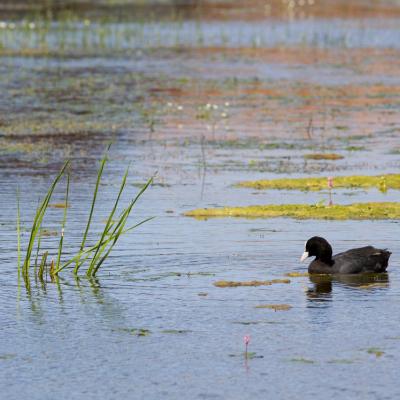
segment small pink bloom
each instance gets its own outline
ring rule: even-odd
[[[333,187],[333,177],[328,177],[328,185],[329,189],[332,189]]]
[[[250,337],[249,335],[245,335],[243,339],[244,339],[244,342],[246,346],[250,343]]]

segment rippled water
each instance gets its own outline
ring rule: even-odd
[[[231,187],[239,180],[269,177],[361,173],[396,172],[400,165],[398,154],[389,153],[399,145],[398,124],[384,120],[376,122],[376,134],[362,139],[363,151],[345,151],[343,141],[326,142],[347,156],[338,162],[304,162],[303,154],[310,152],[308,140],[300,140],[294,124],[284,128],[292,134],[293,149],[225,146],[223,141],[200,141],[210,134],[198,120],[183,116],[176,122],[157,128],[153,136],[141,126],[102,135],[43,139],[51,148],[40,161],[22,153],[2,155],[0,174],[0,305],[0,389],[4,399],[134,398],[139,399],[253,399],[257,398],[296,399],[311,397],[330,399],[397,399],[400,395],[397,370],[400,354],[400,318],[399,221],[298,221],[290,219],[214,219],[199,221],[181,216],[184,211],[199,207],[276,203],[316,203],[327,198],[328,193],[264,192]],[[33,281],[30,293],[16,278],[16,188],[20,188],[24,245],[36,204],[67,155],[72,158],[73,170],[69,216],[66,228],[66,252],[73,252],[79,245],[89,208],[98,162],[108,140],[114,139],[95,214],[94,233],[101,230],[127,164],[132,163],[128,199],[137,192],[137,185],[157,172],[156,184],[147,191],[133,211],[132,222],[151,216],[157,217],[123,238],[95,280],[75,279],[69,271],[61,273],[59,284],[49,282],[44,286]],[[306,239],[317,234],[328,238],[336,252],[369,244],[390,249],[392,255],[388,274],[375,283],[342,278],[318,283],[307,277],[290,278],[290,283],[256,287],[218,288],[212,284],[218,280],[263,280],[283,277],[287,273],[307,269],[298,262]],[[312,45],[317,40],[347,40],[349,46],[398,47],[398,26],[390,19],[383,35],[375,36],[375,24],[333,20],[329,24],[300,22],[285,26],[285,40],[294,45],[300,40]],[[36,78],[43,64],[52,71],[85,68],[98,68],[99,60],[1,59],[0,63],[16,87],[19,76]],[[243,73],[247,80],[256,75],[272,84],[282,80],[343,82],[343,76],[330,65],[327,69],[315,67],[320,75],[263,75],[253,62],[251,71]],[[399,191],[334,190],[334,202],[342,204],[360,201],[398,201]],[[144,59],[139,69],[188,76],[200,77],[202,73],[194,67],[196,60],[181,58],[182,64],[175,68],[168,57],[160,57],[159,64]],[[50,209],[44,227],[59,231],[63,209]],[[253,359],[244,359],[243,335],[251,335],[249,351],[256,353]],[[275,311],[255,306],[270,304],[290,304],[290,310]],[[194,24],[183,25],[185,40],[192,44]],[[271,25],[274,34],[267,39],[279,43],[280,24]],[[250,34],[241,36],[246,42],[262,26],[246,26]],[[347,82],[362,82],[371,76],[352,74]],[[241,138],[246,138],[255,126],[242,124]],[[58,237],[45,238],[47,246],[55,251]],[[120,69],[131,67],[130,60],[114,60]],[[398,84],[398,75],[382,73],[383,78]],[[386,107],[397,110],[396,96]],[[64,198],[61,190],[55,194],[55,202]],[[234,107],[237,114],[241,112],[240,98]],[[313,139],[312,144],[321,147],[321,138]],[[22,104],[9,94],[17,109]],[[205,31],[213,37],[212,23]],[[1,81],[8,91],[12,84]],[[196,92],[186,96],[192,102]],[[215,77],[210,69],[207,79]],[[226,29],[238,30],[227,23]],[[106,62],[112,69],[113,59]],[[8,101],[0,103],[6,109]]]

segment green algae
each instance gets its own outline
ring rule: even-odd
[[[285,276],[290,277],[308,277],[309,275],[309,273],[307,272],[289,272],[285,274]]]
[[[296,204],[274,205],[261,205],[238,207],[228,207],[204,209],[196,209],[185,213],[184,215],[201,219],[205,219],[213,217],[228,217],[261,218],[288,217],[296,219],[315,219],[338,220],[361,220],[400,219],[400,202],[370,202],[368,203],[355,203],[347,205],[334,205],[330,206],[320,205]]]
[[[221,281],[214,282],[214,286],[222,288],[231,287],[250,287],[265,286],[269,286],[273,284],[280,283],[289,284],[291,280],[287,279],[272,279],[274,280],[262,281],[241,281],[243,282],[235,281],[225,281],[221,280]]]
[[[317,191],[325,189],[328,187],[327,177],[311,177],[309,178],[289,178],[265,180],[247,181],[240,182],[235,186],[257,189],[276,189],[312,191]],[[333,178],[333,184],[334,188],[377,188],[383,192],[389,189],[400,189],[400,174],[385,174],[387,175],[367,176],[341,176]]]
[[[353,364],[354,362],[353,360],[347,359],[333,359],[326,362],[329,364]]]
[[[372,347],[368,349],[367,348],[367,353],[370,354],[374,355],[378,358],[385,354],[385,352],[378,348]]]
[[[166,330],[162,330],[161,333],[166,334],[184,334],[192,332],[190,331],[192,330],[180,329],[164,329]]]
[[[151,333],[151,331],[147,329],[141,328],[118,328],[117,331],[130,334],[131,335],[139,337],[149,336]]]
[[[307,364],[315,364],[315,361],[308,359],[306,359],[302,357],[298,358],[293,358],[289,361],[294,362],[295,362]]]
[[[255,306],[255,308],[262,309],[271,309],[275,311],[287,311],[291,309],[292,307],[291,305],[287,304],[262,304],[264,305],[259,305]]]
[[[229,354],[229,357],[243,357],[246,359],[255,359],[259,358],[260,359],[265,357],[262,355],[257,355],[257,353],[255,352],[242,352],[244,353],[236,354]]]
[[[313,153],[304,155],[305,160],[306,159],[315,160],[339,160],[345,158],[342,155],[334,153]]]

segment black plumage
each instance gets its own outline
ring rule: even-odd
[[[352,249],[332,256],[332,247],[324,238],[315,236],[309,239],[306,244],[304,253],[301,259],[303,262],[305,258],[315,256],[315,258],[310,264],[308,270],[309,274],[348,274],[371,273],[380,273],[385,272],[388,265],[388,261],[391,253],[385,249],[378,249],[372,246]]]

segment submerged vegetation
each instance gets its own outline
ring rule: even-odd
[[[297,219],[319,219],[342,220],[351,219],[355,220],[378,219],[400,219],[400,203],[396,202],[370,202],[368,203],[355,203],[347,205],[331,205],[327,206],[323,205],[292,204],[276,205],[262,205],[238,207],[228,207],[204,209],[198,209],[186,212],[184,215],[202,219],[214,217],[234,217],[257,218],[289,217]]]
[[[21,267],[21,231],[19,199],[19,193],[17,199],[17,225],[18,247],[18,271],[22,275],[28,287],[31,265],[34,258],[34,276],[43,282],[48,273],[53,281],[57,276],[65,268],[74,266],[73,271],[76,276],[83,265],[87,264],[86,277],[94,277],[108,257],[121,236],[153,218],[148,218],[130,227],[126,227],[129,215],[137,201],[152,182],[153,178],[149,179],[132,200],[117,214],[118,207],[127,182],[128,168],[123,177],[117,197],[109,214],[104,228],[99,238],[92,245],[87,245],[88,234],[91,225],[102,175],[108,158],[108,150],[101,161],[94,190],[88,219],[80,247],[76,254],[69,259],[62,262],[64,239],[64,231],[67,218],[68,202],[70,183],[69,161],[66,162],[57,176],[52,183],[47,193],[41,202],[36,211],[32,225],[24,259]],[[66,174],[66,188],[65,201],[63,205],[63,215],[60,238],[55,263],[53,259],[48,263],[49,251],[41,249],[42,224],[46,211],[50,206],[50,201],[56,188],[61,180]],[[40,256],[42,260],[38,263]]]
[[[292,190],[315,191],[323,190],[327,188],[327,178],[323,177],[313,177],[309,178],[289,178],[265,180],[247,181],[239,182],[236,186],[258,189],[281,189]],[[388,189],[400,189],[400,174],[388,174],[384,175],[370,176],[358,175],[334,177],[334,188],[364,188],[377,188],[381,191],[385,191]]]

